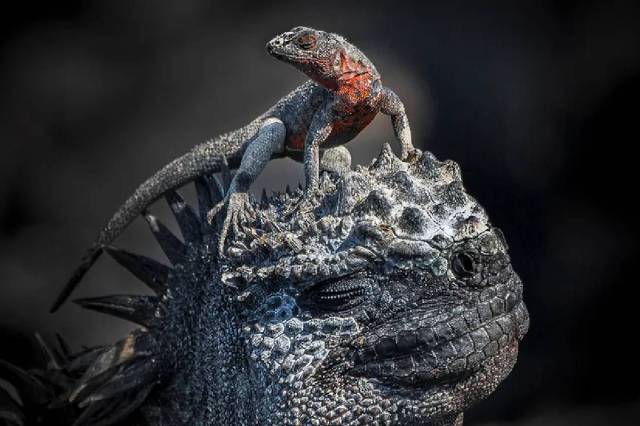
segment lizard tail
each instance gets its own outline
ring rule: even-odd
[[[221,144],[214,140],[196,146],[191,151],[169,163],[140,185],[111,218],[101,232],[96,240],[83,257],[80,263],[51,307],[50,312],[55,312],[67,299],[91,267],[101,255],[104,247],[108,245],[123,232],[125,228],[153,202],[169,190],[182,186],[200,175],[219,172],[226,157],[230,167],[236,168],[242,157],[243,146],[232,146],[228,143]]]

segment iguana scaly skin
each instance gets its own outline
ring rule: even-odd
[[[271,158],[288,157],[304,161],[305,195],[300,208],[304,208],[311,193],[317,188],[320,150],[347,143],[371,122],[377,113],[381,112],[390,116],[396,136],[400,143],[402,158],[407,158],[414,152],[409,124],[402,102],[394,92],[383,86],[378,72],[366,56],[341,36],[305,27],[297,27],[270,40],[266,50],[274,57],[299,69],[311,79],[277,102],[273,107],[244,127],[196,146],[188,153],[168,164],[136,189],[134,193],[111,218],[87,253],[52,307],[53,312],[64,302],[102,252],[104,246],[110,244],[148,205],[170,189],[176,188],[205,173],[219,172],[225,161],[238,170],[223,200],[209,212],[209,220],[226,205],[227,210],[218,247],[222,255],[228,230],[237,220],[248,200],[247,193],[252,183],[262,171]]]
[[[184,244],[150,214],[145,215],[155,236],[173,265],[172,269],[150,259],[111,247],[107,252],[156,291],[157,296],[114,296],[78,301],[82,306],[122,317],[144,325],[113,346],[92,349],[49,369],[72,376],[33,405],[53,407],[42,416],[52,426],[62,414],[80,416],[75,424],[134,424],[130,414],[142,413],[150,425],[379,424],[461,425],[464,410],[489,395],[509,373],[517,359],[518,345],[528,328],[528,314],[522,299],[522,283],[512,268],[502,232],[491,224],[482,207],[463,189],[459,167],[453,161],[438,162],[429,152],[418,153],[408,162],[399,160],[387,145],[370,167],[347,168],[348,164],[332,161],[321,176],[317,189],[309,197],[310,208],[283,215],[296,204],[303,191],[275,195],[258,203],[251,202],[232,230],[233,240],[224,259],[217,256],[218,231],[205,223],[206,212],[224,197],[216,182],[204,176],[195,181],[199,202],[199,215],[173,191],[166,196],[184,236]]]

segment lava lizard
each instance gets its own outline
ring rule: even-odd
[[[110,219],[84,257],[51,308],[52,313],[61,306],[103,251],[147,206],[169,190],[180,186],[201,175],[220,171],[225,162],[237,170],[223,201],[209,212],[209,221],[226,205],[227,211],[218,245],[219,255],[223,252],[225,240],[231,225],[236,223],[248,202],[248,190],[271,158],[289,157],[304,163],[305,187],[302,204],[313,194],[318,185],[320,151],[349,142],[370,123],[379,111],[390,116],[396,138],[400,143],[402,160],[414,154],[409,123],[403,103],[394,92],[382,84],[380,75],[370,60],[342,36],[306,27],[298,26],[273,38],[266,46],[268,53],[279,60],[292,65],[308,76],[309,80],[281,99],[267,111],[242,128],[221,135],[196,146],[182,156],[169,163],[140,185]]]

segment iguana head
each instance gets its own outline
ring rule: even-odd
[[[276,58],[294,66],[318,83],[331,90],[337,90],[342,86],[355,84],[359,80],[366,79],[372,82],[379,79],[379,74],[369,59],[357,48],[340,35],[326,32],[307,27],[299,26],[277,36],[267,43],[267,51]]]
[[[66,401],[76,409],[84,409],[76,424],[111,424],[141,410],[151,424],[345,424],[460,424],[463,411],[492,392],[511,370],[516,360],[519,342],[528,329],[528,314],[522,299],[522,284],[511,265],[502,233],[490,223],[483,209],[463,188],[458,164],[438,161],[429,153],[418,154],[410,163],[398,160],[387,145],[370,167],[323,174],[313,202],[316,209],[285,216],[299,200],[300,192],[275,195],[254,205],[235,226],[233,239],[223,258],[217,258],[217,232],[202,219],[223,196],[217,183],[205,177],[196,180],[200,214],[191,209],[174,191],[166,195],[182,232],[184,243],[149,213],[145,217],[173,267],[111,247],[107,252],[150,286],[158,296],[113,296],[79,301],[82,306],[128,319],[144,326],[112,346],[94,349],[71,358],[61,369],[72,372],[71,387],[48,392],[47,400]]]
[[[313,418],[369,423],[374,419],[403,424],[418,420],[453,418],[475,402],[489,394],[510,371],[516,359],[518,343],[528,329],[528,315],[522,300],[522,284],[510,264],[505,241],[499,229],[492,226],[482,208],[464,191],[458,166],[450,161],[440,163],[428,152],[412,163],[401,162],[387,146],[372,166],[332,178],[325,175],[316,203],[318,207],[311,216],[301,216],[289,222],[278,222],[279,212],[296,199],[286,196],[273,202],[263,214],[278,225],[256,238],[248,234],[229,250],[234,257],[221,276],[221,281],[247,289],[245,340],[255,367],[264,374],[264,386],[276,388],[283,419],[301,419],[303,423]]]

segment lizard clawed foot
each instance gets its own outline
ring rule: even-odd
[[[302,214],[307,213],[313,211],[315,207],[312,201],[312,197],[310,194],[304,193],[300,199],[295,205],[295,206],[288,211],[284,213],[285,218],[289,219],[296,214]]]
[[[405,162],[413,162],[420,157],[422,153],[419,149],[415,148],[410,148],[412,149],[403,150],[401,153],[401,160]]]
[[[227,195],[224,200],[219,203],[207,213],[207,218],[208,224],[213,224],[218,213],[226,206],[226,215],[220,233],[218,244],[218,255],[222,257],[224,252],[224,245],[231,227],[236,235],[240,235],[242,232],[240,228],[240,223],[248,221],[255,215],[255,211],[249,200],[249,195],[245,192],[232,192]]]

